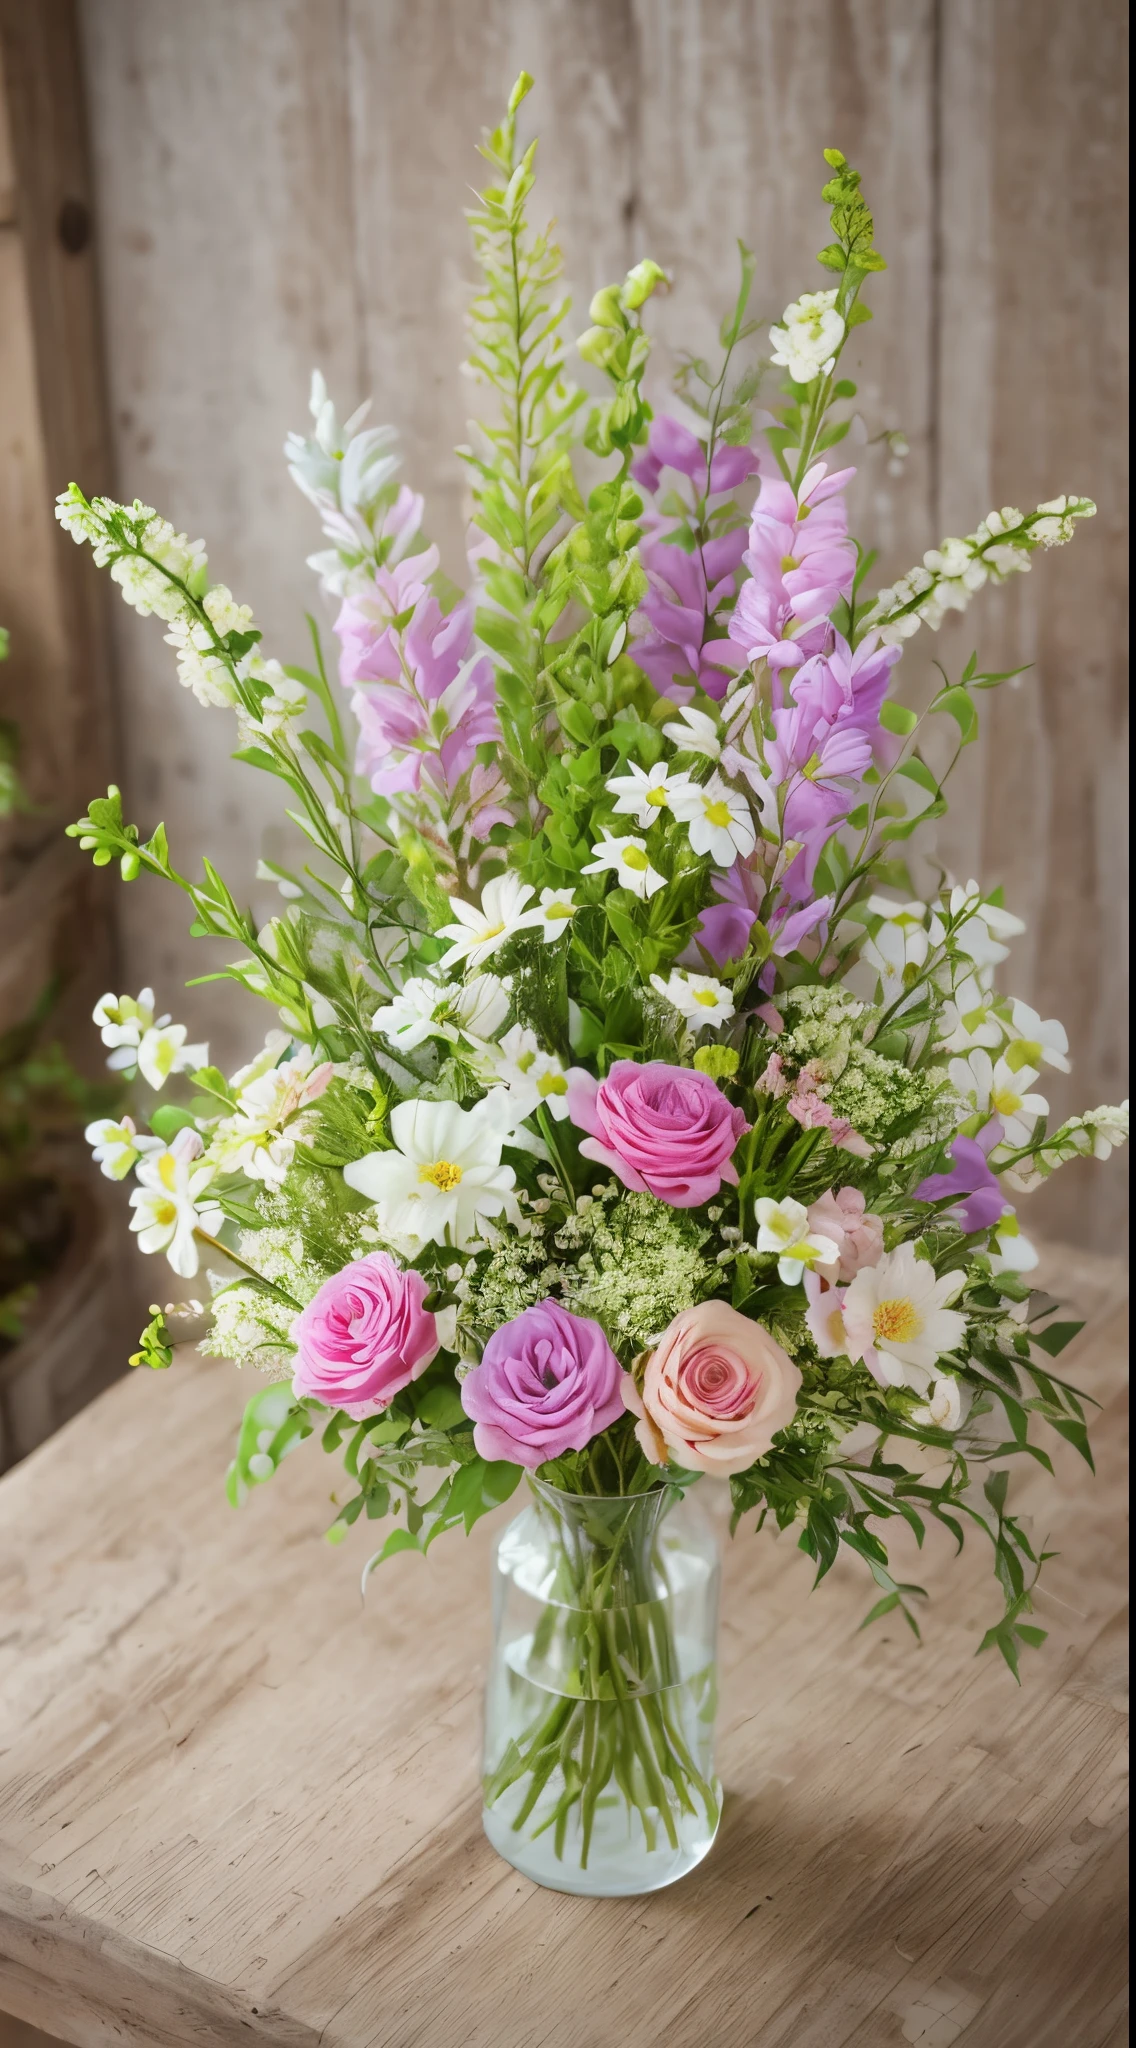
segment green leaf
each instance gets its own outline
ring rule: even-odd
[[[918,716],[913,710],[891,699],[885,699],[880,706],[879,720],[884,729],[894,734],[905,737],[913,731],[918,723]]]
[[[1081,1331],[1085,1326],[1083,1321],[1054,1322],[1041,1331],[1031,1330],[1029,1333],[1031,1340],[1052,1357],[1058,1356]]]
[[[159,1106],[150,1115],[150,1126],[155,1135],[162,1139],[168,1145],[180,1130],[186,1128],[196,1128],[195,1119],[187,1110],[173,1104],[167,1103]]]

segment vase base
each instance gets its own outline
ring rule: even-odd
[[[502,1859],[542,1888],[579,1896],[612,1897],[646,1895],[679,1881],[699,1865],[712,1847],[717,1833],[717,1819],[711,1828],[702,1814],[693,1826],[685,1815],[677,1847],[665,1842],[650,1850],[641,1834],[638,1842],[624,1833],[620,1841],[593,1841],[587,1867],[580,1868],[578,1840],[567,1839],[564,1855],[557,1856],[552,1828],[534,1837],[513,1827],[507,1799],[501,1799],[482,1813],[484,1834]]]

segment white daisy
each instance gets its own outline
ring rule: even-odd
[[[147,1254],[165,1250],[172,1269],[183,1278],[195,1277],[199,1266],[198,1247],[194,1232],[199,1228],[214,1236],[224,1220],[221,1208],[202,1199],[215,1176],[213,1163],[200,1163],[203,1146],[199,1133],[187,1127],[179,1131],[168,1148],[151,1154],[136,1168],[139,1185],[131,1194],[130,1203],[135,1212],[129,1228],[138,1234],[140,1249]]]
[[[752,853],[756,844],[756,834],[748,804],[741,794],[733,790],[716,774],[703,785],[691,783],[686,791],[676,792],[672,806],[677,817],[687,824],[691,846],[695,853],[710,856],[719,867],[730,868],[737,857]]]
[[[455,921],[440,928],[438,935],[452,941],[451,950],[444,963],[447,968],[464,959],[469,967],[479,966],[508,939],[520,931],[542,923],[540,911],[525,908],[535,893],[532,887],[522,883],[516,873],[508,872],[489,881],[483,889],[480,907],[473,906],[457,898],[451,900]]]
[[[634,835],[616,837],[604,830],[601,842],[592,848],[594,859],[581,870],[586,874],[614,870],[620,884],[645,901],[665,885],[665,878],[655,870],[650,861],[644,843]]]
[[[650,977],[651,985],[657,993],[674,1006],[687,1021],[696,1026],[712,1025],[716,1027],[728,1022],[735,1015],[735,1005],[729,989],[715,978],[673,969],[667,980],[657,974]]]
[[[876,1266],[862,1268],[849,1285],[844,1299],[843,1316],[850,1359],[861,1360],[883,1386],[908,1386],[923,1394],[928,1390],[938,1358],[955,1350],[966,1338],[966,1318],[946,1305],[956,1297],[965,1281],[965,1273],[957,1269],[938,1279],[930,1262],[919,1257],[910,1243],[884,1254]]]
[[[343,1168],[347,1184],[379,1206],[380,1222],[398,1236],[462,1247],[477,1235],[480,1220],[506,1212],[514,1222],[518,1214],[512,1191],[516,1180],[512,1168],[501,1164],[501,1149],[509,1130],[498,1103],[487,1097],[467,1111],[453,1102],[414,1100],[397,1105],[389,1118],[395,1149],[373,1152]]]
[[[539,914],[543,936],[550,943],[561,937],[570,924],[576,910],[574,890],[566,888],[558,889],[545,887],[540,893]]]
[[[755,1205],[758,1224],[757,1246],[758,1252],[774,1252],[778,1254],[778,1275],[786,1285],[798,1285],[807,1268],[836,1265],[839,1260],[839,1247],[824,1235],[810,1232],[808,1209],[790,1197],[778,1202],[770,1198],[760,1198]]]
[[[663,811],[674,808],[674,797],[679,794],[686,795],[692,787],[690,777],[661,763],[649,771],[634,762],[628,762],[626,772],[608,779],[607,790],[616,796],[615,808],[618,813],[631,816],[639,827],[645,829],[658,820]]]

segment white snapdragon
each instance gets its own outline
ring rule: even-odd
[[[687,825],[692,850],[698,854],[708,856],[720,867],[731,868],[738,857],[747,857],[756,847],[756,833],[748,805],[744,797],[715,774],[704,784],[690,783],[686,789],[675,792],[672,807],[677,818]]]
[[[102,997],[92,1013],[104,1043],[113,1049],[106,1063],[113,1071],[139,1072],[154,1090],[160,1090],[172,1072],[191,1071],[208,1062],[207,1044],[186,1044],[187,1026],[171,1024],[170,1015],[154,1018],[154,990],[143,988],[137,999],[108,993]]]
[[[758,1251],[778,1254],[778,1275],[786,1285],[797,1285],[807,1269],[839,1264],[840,1248],[832,1239],[811,1230],[808,1209],[790,1197],[779,1202],[767,1197],[758,1200],[755,1206],[759,1228],[756,1242]]]
[[[665,885],[665,878],[651,864],[644,842],[635,835],[615,836],[604,830],[600,842],[592,847],[593,860],[584,865],[581,872],[589,874],[610,870],[615,872],[619,884],[643,900],[647,900]]]
[[[695,1027],[724,1025],[735,1015],[735,1006],[731,992],[723,983],[712,977],[674,969],[666,979],[656,973],[650,977],[651,987],[676,1009],[684,1019]]]
[[[215,1235],[223,1221],[223,1210],[206,1198],[216,1170],[213,1164],[202,1160],[203,1144],[198,1132],[187,1127],[179,1131],[168,1148],[149,1154],[137,1167],[138,1186],[131,1194],[130,1203],[135,1212],[130,1227],[137,1235],[142,1252],[165,1251],[172,1269],[183,1278],[194,1278],[200,1266],[196,1230]]]
[[[951,1083],[960,1097],[978,1114],[999,1118],[1003,1126],[1005,1144],[1015,1148],[1029,1144],[1037,1119],[1048,1114],[1048,1103],[1043,1096],[1028,1092],[1037,1077],[1036,1071],[1028,1067],[1015,1070],[1004,1057],[994,1064],[985,1048],[974,1048],[965,1059],[957,1058],[950,1061],[948,1070]]]
[[[162,1149],[163,1140],[139,1133],[131,1117],[125,1114],[118,1122],[110,1118],[96,1120],[86,1127],[84,1137],[92,1148],[94,1160],[105,1177],[121,1181],[144,1153]]]
[[[1033,550],[1061,545],[1072,539],[1076,520],[1094,516],[1096,508],[1091,499],[1065,496],[1043,503],[1027,516],[1011,505],[990,513],[969,537],[944,539],[939,548],[927,550],[922,561],[895,584],[880,591],[863,625],[879,632],[883,644],[894,644],[911,637],[925,623],[936,631],[950,611],[963,611],[976,591],[989,580],[998,584],[1016,571],[1028,571]]]
[[[835,309],[837,290],[831,289],[804,295],[784,309],[783,325],[770,327],[770,339],[774,346],[771,360],[774,365],[786,367],[794,382],[805,385],[812,383],[820,374],[829,375],[835,365],[836,354],[844,338],[846,322]]]
[[[666,810],[674,810],[676,796],[687,796],[694,786],[689,776],[660,764],[649,771],[634,762],[628,762],[624,773],[613,776],[608,780],[607,789],[615,798],[615,812],[630,816],[641,829],[647,829]]]
[[[363,428],[371,403],[366,401],[340,426],[324,377],[317,369],[312,376],[309,406],[315,429],[310,437],[290,432],[284,450],[292,480],[319,511],[323,532],[334,546],[308,557],[308,565],[319,575],[323,589],[338,598],[370,580],[376,564],[391,566],[406,554],[420,531],[424,501],[405,486],[395,491],[399,461],[396,430],[389,426]]]
[[[518,1118],[522,1120],[544,1105],[558,1122],[568,1116],[567,1077],[563,1063],[553,1054],[542,1048],[534,1032],[526,1026],[514,1025],[501,1041],[500,1051],[495,1063],[495,1078],[506,1090]]]

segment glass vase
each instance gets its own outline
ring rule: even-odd
[[[567,1494],[530,1476],[531,1503],[499,1536],[494,1551],[493,1650],[486,1700],[483,1825],[497,1853],[535,1882],[555,1890],[599,1896],[645,1893],[676,1881],[700,1862],[714,1842],[722,1796],[713,1761],[716,1707],[716,1643],[719,1570],[716,1542],[700,1507],[672,1484],[617,1498]]]

